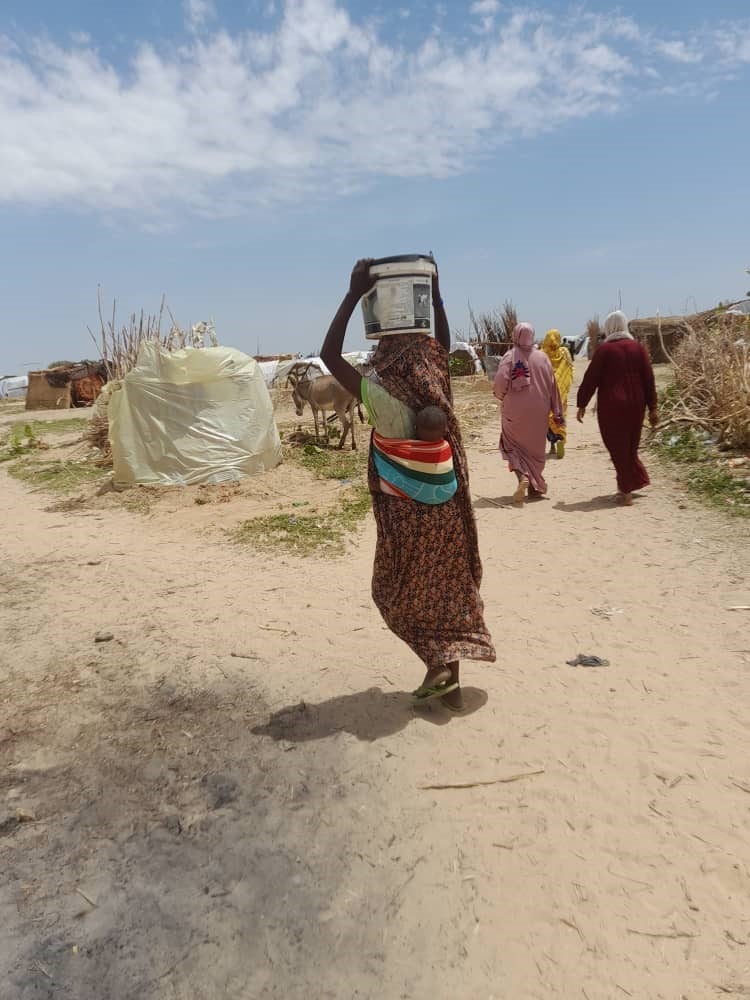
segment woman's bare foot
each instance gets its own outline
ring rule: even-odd
[[[513,502],[517,505],[522,505],[526,496],[529,486],[529,479],[525,476],[521,476],[517,487],[513,495]]]
[[[628,493],[618,492],[616,496],[616,500],[619,505],[624,506],[633,506],[633,497],[632,493]]]

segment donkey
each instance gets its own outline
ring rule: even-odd
[[[323,412],[323,425],[325,429],[325,411],[334,410],[342,425],[342,434],[338,445],[339,449],[343,448],[346,437],[350,433],[352,451],[357,449],[353,423],[353,417],[356,400],[347,390],[343,388],[332,375],[324,375],[314,379],[300,379],[291,372],[288,379],[292,386],[293,399],[297,416],[302,417],[305,401],[310,405],[314,416],[316,442],[320,440],[319,431],[318,413]],[[358,407],[360,420],[364,419]]]

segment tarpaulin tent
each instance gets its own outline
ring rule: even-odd
[[[299,357],[259,362],[266,384],[269,388],[283,386],[291,371],[304,371],[306,379],[313,379],[323,375],[331,374],[320,357],[312,356],[304,358]],[[372,355],[371,350],[345,353],[343,358],[356,367],[367,366]]]
[[[451,346],[450,357],[454,362],[452,369],[456,374],[467,375],[471,375],[482,374],[484,370],[481,359],[474,346],[467,342],[457,341]]]
[[[281,444],[273,416],[272,403],[258,362],[232,348],[191,348],[170,352],[149,340],[140,346],[136,365],[112,391],[109,406],[109,435],[112,447],[114,482],[119,485],[135,484],[182,485],[228,482],[275,467],[281,460]]]
[[[0,380],[0,399],[22,399],[26,396],[29,380],[26,374],[21,376],[3,376]]]

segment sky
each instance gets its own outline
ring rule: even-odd
[[[0,343],[0,374],[14,374],[58,360],[97,356],[87,328],[97,331],[97,287],[108,315],[116,299],[119,318],[157,310],[163,294],[181,327],[213,318],[220,342],[251,353],[317,352],[358,257],[433,251],[440,267],[442,293],[454,335],[469,330],[468,307],[488,312],[509,299],[540,334],[553,325],[569,336],[583,331],[587,318],[621,306],[632,316],[693,311],[749,292],[750,4],[747,0],[634,0],[628,3],[542,1],[520,5],[491,0],[131,0],[123,5],[96,0],[1,0],[0,17],[0,291],[4,320]],[[354,314],[346,347],[364,347],[361,317]]]

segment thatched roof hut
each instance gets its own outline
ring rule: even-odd
[[[708,326],[716,322],[726,310],[721,308],[683,316],[675,316],[653,317],[630,320],[629,327],[630,333],[646,346],[654,363],[665,363],[670,360],[665,351],[671,354],[678,343],[691,329]]]
[[[30,372],[26,403],[26,410],[63,409],[74,407],[91,406],[96,400],[108,378],[106,362],[97,361],[83,361],[78,363],[68,362],[39,372]]]

